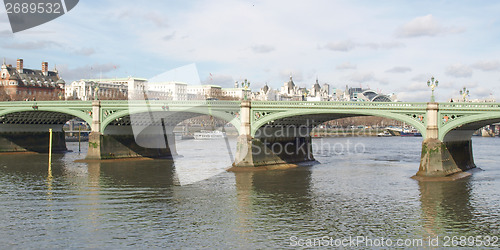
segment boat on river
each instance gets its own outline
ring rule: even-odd
[[[417,130],[416,129],[408,130],[406,130],[406,129],[402,131],[400,135],[406,137],[412,137],[410,136],[417,137],[422,137],[422,134]]]
[[[222,139],[226,137],[226,134],[223,132],[215,130],[216,131],[202,130],[199,132],[195,132],[194,135],[194,139],[197,140],[211,140]]]
[[[387,127],[386,130],[387,131],[393,136],[400,136],[402,132],[402,128],[394,127]]]
[[[386,130],[382,132],[377,134],[377,137],[389,137],[394,136]]]

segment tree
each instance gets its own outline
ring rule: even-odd
[[[11,101],[11,100],[10,96],[6,93],[5,88],[5,87],[0,85],[0,101]]]

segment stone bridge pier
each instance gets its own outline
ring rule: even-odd
[[[243,101],[241,105],[241,128],[237,143],[237,147],[235,161],[231,170],[236,170],[248,167],[263,167],[269,169],[287,167],[291,164],[310,161],[314,161],[310,133],[312,128],[306,125],[296,126],[288,126],[284,125],[276,126],[264,126],[258,129],[252,137],[251,131],[251,101]]]
[[[416,179],[422,179],[426,177],[448,177],[453,179],[460,178],[470,175],[469,173],[463,172],[476,167],[474,163],[472,149],[472,143],[471,139],[472,131],[470,133],[461,133],[460,130],[456,131],[450,131],[441,141],[439,127],[439,107],[438,103],[427,103],[427,123],[425,137],[422,143],[421,159],[420,163],[419,170],[414,177]]]
[[[108,124],[104,130],[101,129],[101,122],[102,114],[100,101],[92,101],[92,117],[91,132],[89,135],[89,145],[86,160],[96,160],[143,157],[156,158],[168,158],[176,155],[175,142],[173,131],[174,126],[170,125],[166,125],[162,122],[148,122],[142,123],[141,119],[134,124],[132,120],[128,116],[128,121],[123,124]]]
[[[282,165],[310,161],[314,161],[310,134],[312,125],[297,125],[292,122],[300,123],[300,118],[285,125],[280,124],[283,120],[277,123],[272,119],[268,119],[269,123],[262,125],[252,124],[252,114],[256,114],[250,101],[242,101],[241,106],[241,127],[238,139],[235,161],[232,170],[236,170],[240,167],[257,167],[274,168]],[[421,106],[417,111],[419,115],[392,116],[392,118],[407,121],[408,117],[424,117],[419,128],[424,136],[422,144],[421,159],[419,169],[414,178],[418,179],[437,180],[441,178],[450,179],[456,179],[471,175],[465,172],[476,167],[473,160],[471,136],[476,129],[477,124],[470,127],[458,126],[449,131],[442,128],[443,124],[438,103],[431,102]],[[344,109],[326,111],[318,109],[317,117],[321,121],[328,121],[326,118],[343,117],[356,116],[356,113],[350,113]],[[369,111],[358,114],[367,115],[377,115],[377,110]],[[383,116],[389,116],[389,113],[378,113]],[[312,105],[304,107],[310,110]],[[327,113],[331,116],[319,116]],[[296,115],[301,116],[298,111]],[[394,107],[395,112],[399,111]],[[278,119],[278,116],[273,116]]]
[[[59,124],[0,124],[0,152],[30,152],[47,153],[49,144],[49,129],[53,129],[52,144],[52,152],[62,152],[67,151],[65,140],[65,135],[63,129],[63,125]]]
[[[91,101],[0,102],[0,152],[32,151],[37,152],[48,152],[48,129],[53,128],[53,151],[66,151],[63,127],[68,120],[77,117],[92,125],[87,159],[92,160],[142,157],[158,158],[176,156],[173,128],[184,120],[202,115],[207,115],[230,122],[239,132],[234,168],[242,167],[258,167],[269,168],[313,160],[310,132],[313,126],[334,119],[358,116],[378,116],[402,121],[418,129],[424,137],[422,144],[420,167],[414,178],[458,178],[468,175],[467,171],[475,168],[472,150],[471,136],[478,128],[500,122],[500,103],[460,103],[352,102],[254,101],[169,101],[157,100],[99,101]],[[305,124],[312,119],[312,124]]]

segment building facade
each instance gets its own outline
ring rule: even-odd
[[[42,62],[41,70],[24,68],[24,64],[23,59],[17,59],[16,67],[13,67],[11,64],[7,65],[4,60],[0,70],[0,84],[3,88],[8,99],[11,100],[58,100],[64,98],[65,84],[64,80],[60,78],[57,69],[49,71],[48,66],[48,62]]]
[[[188,100],[202,100],[219,99],[222,95],[222,89],[220,86],[214,85],[192,85],[187,87]]]
[[[147,85],[147,92],[149,97],[152,98],[162,100],[188,100],[187,84],[182,82],[147,82],[146,87]]]
[[[284,83],[284,84],[281,88],[279,93],[280,99],[278,100],[285,101],[301,101],[305,99],[305,93],[307,92],[306,88],[301,88],[295,85],[291,75],[290,76],[289,81]]]
[[[146,82],[146,79],[128,77],[130,78],[101,79],[82,79],[77,81],[73,81],[72,83],[67,85],[65,91],[66,95],[66,99],[91,100],[95,98],[96,94],[99,99],[106,99],[110,100],[117,99],[126,99],[130,97],[128,93],[134,93],[134,88],[143,90]]]

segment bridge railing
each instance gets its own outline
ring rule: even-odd
[[[302,108],[306,107],[353,108],[392,109],[425,109],[428,103],[420,102],[353,102],[319,101],[315,102],[307,101],[252,101],[251,104],[253,108],[266,108],[279,107]],[[145,103],[149,105],[191,106],[200,106],[225,107],[239,107],[242,101],[232,101],[212,100],[208,101],[202,100],[188,100],[184,101],[162,100],[101,100],[101,106],[125,106],[144,105]],[[67,100],[69,101],[14,101],[0,102],[0,107],[16,107],[33,106],[35,103],[40,106],[62,106],[66,107],[75,106],[91,106],[92,101]],[[500,103],[482,103],[464,102],[450,103],[439,103],[439,109],[446,110],[500,110]]]
[[[500,110],[500,103],[484,103],[462,102],[463,103],[459,102],[455,103],[439,103],[439,109],[442,110]]]
[[[205,101],[201,100],[185,101],[161,100],[101,100],[101,106],[119,106],[117,107],[134,105],[137,106],[146,104],[149,105],[162,105],[167,104],[173,106],[196,106],[233,107],[239,107],[241,102],[239,101]],[[69,100],[65,101],[33,101],[14,101],[0,102],[0,107],[17,107],[32,106],[35,104],[39,105],[56,107],[63,106],[67,107],[72,106],[92,106],[92,101]]]
[[[231,105],[237,105],[239,106],[241,102],[239,101],[218,101],[212,100],[208,101],[202,100],[129,100],[125,101],[101,101],[101,103],[112,104],[116,103],[120,103],[141,104],[145,103],[154,104],[160,104],[167,103],[175,105],[190,105],[194,106],[199,105],[212,105],[216,106],[218,105],[222,106]]]
[[[359,108],[382,109],[426,109],[428,103],[404,102],[357,102],[353,101],[347,102],[340,102],[330,101],[326,102],[317,101],[319,102],[303,101],[252,101],[252,108],[261,108],[284,107],[297,108],[312,107],[319,108],[323,107],[334,108]]]
[[[83,106],[91,106],[91,101],[81,101],[77,100],[65,101],[33,101],[29,100],[31,101],[14,101],[0,102],[0,107],[26,107],[33,106],[34,104],[47,106],[56,107],[62,107]]]

